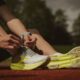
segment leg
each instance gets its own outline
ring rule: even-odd
[[[21,33],[27,32],[27,31],[21,21],[14,16],[11,12],[6,5],[4,5],[0,7],[1,12],[0,13],[4,20],[6,21],[9,28],[9,29],[17,35],[20,36]],[[37,47],[41,50],[46,54],[50,54],[55,52],[55,50],[43,39],[40,35],[39,38],[36,34],[35,36],[36,36],[38,40],[37,41]],[[27,40],[28,42],[28,38],[26,38]],[[18,30],[18,31],[17,32],[17,30]],[[43,45],[45,46],[42,46]],[[45,50],[45,48],[46,48],[46,49]],[[47,50],[47,51],[46,52],[46,50]]]
[[[34,35],[37,39],[36,44],[37,48],[43,52],[43,54],[48,55],[49,55],[57,52],[45,39],[38,33],[34,31],[29,30],[33,33],[33,37]]]

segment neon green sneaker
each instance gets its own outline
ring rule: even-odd
[[[11,63],[10,67],[11,67],[12,70],[32,70],[37,68],[43,65],[46,61],[47,60],[44,60],[42,61],[30,64],[28,63],[21,63],[23,62],[15,63]]]
[[[72,59],[74,61],[76,59],[80,57],[80,46],[74,48],[67,53],[66,54],[57,55],[55,56],[54,54],[53,56],[50,56],[50,58],[51,60],[50,60],[49,64],[47,66],[50,69],[51,68],[51,69],[54,69],[54,67],[56,68],[56,66],[58,66],[58,65],[54,66],[55,63],[57,64],[57,63],[63,63],[63,62],[67,62],[68,61],[69,63],[66,63],[62,65],[59,65],[59,67],[58,68],[62,67],[63,68],[63,67],[66,67],[72,65],[72,62],[71,62]],[[80,63],[79,62],[77,64],[78,64],[76,67],[80,67],[80,66],[77,66],[80,65]],[[80,59],[78,59],[80,61]],[[56,62],[54,63],[54,62]]]
[[[74,55],[78,57],[80,57],[80,46],[74,48],[65,54],[69,55]]]
[[[14,63],[15,62],[12,62],[10,67],[11,67],[12,70],[30,70],[35,69],[39,67],[45,63],[48,59],[48,56],[42,55],[40,55],[32,51],[32,50],[28,48],[24,51],[23,52],[21,56],[20,55],[20,60],[19,61]]]
[[[51,60],[65,60],[73,58],[80,57],[80,46],[76,47],[71,50],[65,54],[62,54],[56,55],[57,53],[54,54],[49,56]]]
[[[48,65],[46,66],[50,69],[55,69],[68,68],[79,68],[80,66],[80,57],[78,57],[76,58],[67,60],[59,61],[50,61]]]
[[[55,55],[54,54],[49,56],[51,61],[55,61],[66,60],[76,58],[76,56],[74,55],[69,54],[71,55],[66,54],[56,55]]]

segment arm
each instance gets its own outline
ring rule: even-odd
[[[6,5],[2,5],[1,7],[0,5],[0,12],[1,10],[0,14],[7,23],[8,26],[10,30],[16,34],[16,35],[20,36],[20,34],[24,33],[24,44],[26,45],[27,43],[27,46],[35,42],[36,40],[37,39],[33,36],[29,35],[25,35],[26,31],[27,33],[28,31],[24,26],[22,22],[12,14],[8,7]]]
[[[19,46],[20,44],[20,43],[19,39],[15,36],[11,34],[7,34],[1,26],[0,27],[0,48],[9,49],[11,49]]]
[[[0,35],[5,36],[3,35],[7,35],[7,34],[0,25]]]

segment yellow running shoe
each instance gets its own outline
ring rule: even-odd
[[[69,67],[71,65],[71,66],[74,66],[72,65],[72,62],[70,62],[72,60],[74,61],[75,59],[80,58],[80,46],[76,47],[69,51],[68,53],[65,54],[57,55],[57,56],[55,56],[53,55],[53,56],[50,56],[50,58],[51,60],[50,60],[49,64],[47,66],[50,69],[51,68],[52,69],[56,68],[56,66],[58,66],[59,69],[59,66],[60,66],[60,69],[62,67],[63,68],[63,67],[67,67],[67,66]],[[69,63],[66,63],[62,65],[59,65],[59,66],[58,65],[54,66],[55,63],[57,64],[57,63],[67,62],[68,61]],[[74,67],[80,67],[80,59],[78,59],[79,62],[77,63],[77,66]],[[54,62],[56,62],[54,63]]]
[[[71,54],[69,55],[67,54],[55,55],[54,54],[49,56],[51,61],[58,61],[63,60],[67,60],[71,59],[76,58],[76,56]]]
[[[46,61],[47,60],[44,60],[39,62],[28,64],[30,63],[21,63],[23,62],[15,63],[11,63],[10,67],[11,67],[12,70],[32,70],[37,68],[43,65]]]
[[[20,59],[17,63],[15,62],[16,63],[12,62],[10,67],[12,68],[10,69],[17,70],[29,70],[36,69],[36,68],[41,66],[42,65],[48,60],[48,56],[42,55],[40,55],[32,51],[32,50],[28,48],[24,51],[23,52],[21,56],[20,55]]]
[[[61,54],[61,52],[59,55],[55,55],[58,53],[53,54],[49,56],[51,60],[63,60],[72,59],[78,57],[80,57],[80,46],[79,46],[77,47],[76,47],[71,50],[65,54]]]
[[[79,68],[80,66],[80,57],[78,57],[76,58],[67,60],[59,61],[50,61],[48,65],[46,66],[50,69],[55,69],[68,68]]]
[[[78,57],[80,57],[80,46],[74,48],[73,49],[66,53],[66,54],[70,55],[74,55]]]

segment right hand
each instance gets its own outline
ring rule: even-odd
[[[3,35],[5,36],[1,35],[0,36],[0,48],[9,49],[14,49],[19,47],[20,43],[20,42],[19,38],[11,34],[7,35]]]
[[[32,35],[34,34],[30,35],[24,36],[24,45],[30,48],[33,48],[36,44],[37,38],[34,36]]]

